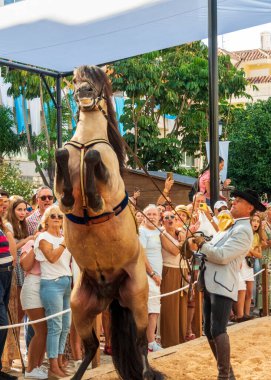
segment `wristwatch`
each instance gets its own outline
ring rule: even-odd
[[[156,275],[158,274],[154,271],[153,271],[148,275],[152,278]]]

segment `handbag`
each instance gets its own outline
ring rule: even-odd
[[[254,268],[255,262],[255,258],[250,256],[246,256],[245,258],[248,266],[251,268]]]

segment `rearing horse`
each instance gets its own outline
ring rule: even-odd
[[[55,191],[61,210],[66,214],[64,220],[64,231],[66,244],[80,268],[80,277],[72,291],[71,306],[74,323],[85,347],[85,357],[73,379],[80,380],[100,345],[93,327],[95,317],[110,305],[111,316],[112,354],[114,364],[121,378],[126,380],[163,379],[163,375],[153,369],[148,365],[146,330],[148,322],[147,302],[148,298],[148,289],[143,249],[139,242],[134,218],[127,204],[128,199],[121,173],[124,163],[124,150],[118,130],[111,99],[112,93],[111,87],[106,75],[100,68],[93,66],[82,66],[74,71],[74,93],[79,109],[79,118],[73,139],[62,149],[56,150],[56,168]]]

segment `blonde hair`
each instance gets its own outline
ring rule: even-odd
[[[46,209],[41,219],[40,223],[41,227],[45,230],[47,230],[47,221],[49,217],[53,212],[53,211],[57,214],[63,214],[60,209],[58,205],[54,204],[53,205]]]

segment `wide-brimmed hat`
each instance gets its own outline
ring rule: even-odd
[[[190,214],[187,208],[187,206],[183,205],[178,205],[175,207],[175,211],[176,213],[183,212],[187,214],[188,218],[190,218]]]
[[[249,203],[254,206],[255,209],[262,212],[266,210],[266,206],[265,206],[261,203],[260,198],[256,191],[249,189],[243,190],[245,191],[234,190],[231,195],[234,197],[239,197],[246,200]]]

